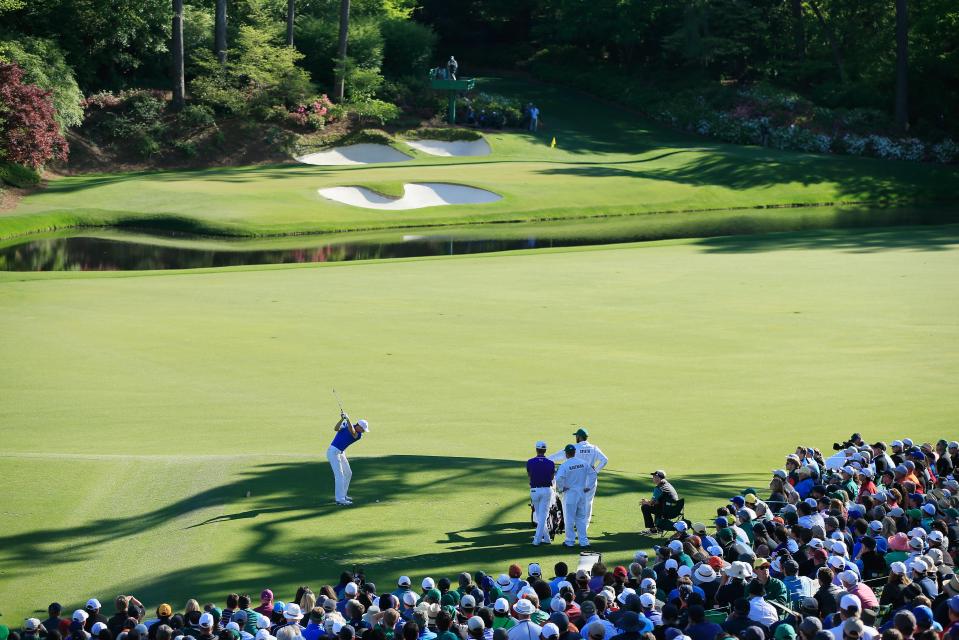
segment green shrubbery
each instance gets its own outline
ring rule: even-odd
[[[471,129],[451,128],[424,128],[402,132],[404,137],[412,139],[422,139],[446,141],[473,141],[482,138],[479,133]]]
[[[28,167],[13,163],[0,161],[0,184],[5,183],[11,186],[21,188],[27,188],[35,186],[40,182],[41,177],[38,171]]]
[[[24,72],[24,82],[35,85],[52,93],[52,100],[55,111],[55,117],[62,131],[72,126],[79,126],[83,119],[82,94],[75,79],[73,70],[67,63],[60,48],[51,40],[28,37],[0,41],[0,62],[15,62]]]

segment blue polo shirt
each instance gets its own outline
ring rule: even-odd
[[[363,434],[358,431],[355,440],[352,436],[348,428],[341,428],[336,434],[331,444],[331,446],[335,447],[341,451],[345,451],[349,446],[360,439]]]
[[[537,456],[528,460],[526,466],[531,488],[549,487],[552,483],[556,466],[554,462],[544,456]]]

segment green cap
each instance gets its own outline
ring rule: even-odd
[[[588,438],[589,434],[586,428],[582,427],[580,427],[572,434],[575,436],[579,436],[584,438]]]
[[[576,448],[574,444],[569,444],[565,446],[564,451],[568,453],[569,452],[576,452]]]
[[[792,640],[796,638],[796,633],[794,629],[788,624],[782,624],[777,627],[774,636],[776,640]]]
[[[921,510],[917,509],[910,509],[905,511],[906,515],[913,519],[919,520],[922,518],[922,514]]]

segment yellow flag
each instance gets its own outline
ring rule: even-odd
[[[555,135],[552,139],[551,144],[551,148],[555,148],[556,146],[556,140]]]

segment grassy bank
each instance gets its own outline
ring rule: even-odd
[[[544,112],[541,132],[487,132],[493,155],[479,158],[438,158],[415,152],[413,161],[389,165],[325,167],[291,165],[75,176],[56,179],[45,189],[24,199],[16,209],[0,216],[0,237],[78,226],[162,227],[209,234],[258,236],[431,225],[495,222],[838,203],[953,202],[959,199],[959,167],[794,153],[762,148],[712,144],[653,127],[628,112],[548,86],[501,80],[485,82],[483,88],[535,100]],[[319,188],[341,185],[393,185],[415,181],[456,182],[490,190],[504,196],[497,203],[400,211],[366,210],[326,201],[316,193]],[[548,145],[555,136],[557,149]]]
[[[742,486],[759,486],[795,443],[824,447],[855,428],[870,438],[934,439],[952,432],[959,405],[951,386],[959,370],[956,296],[945,295],[959,276],[959,240],[953,226],[908,230],[787,234],[467,257],[172,273],[0,273],[0,436],[7,523],[0,537],[0,598],[10,619],[21,618],[56,597],[68,607],[133,591],[150,608],[170,599],[179,609],[187,597],[219,602],[231,590],[254,592],[268,585],[287,598],[299,584],[322,584],[356,563],[381,585],[399,576],[452,575],[466,567],[501,572],[510,561],[556,561],[565,550],[530,548],[522,463],[539,437],[558,449],[578,423],[587,424],[612,461],[602,481],[591,535],[606,561],[619,564],[653,541],[639,536],[638,498],[650,489],[643,471],[665,466],[690,502],[689,515],[700,520]],[[357,507],[343,511],[331,506],[331,477],[323,458],[336,408],[328,389],[335,384],[353,417],[369,417],[375,430],[351,451]]]

